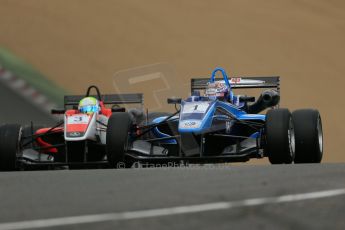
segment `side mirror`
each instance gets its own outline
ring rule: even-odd
[[[180,98],[168,98],[167,101],[168,104],[181,104],[182,99]]]
[[[51,114],[64,114],[66,110],[64,109],[60,109],[62,108],[58,109],[53,109],[51,110]]]
[[[246,102],[255,102],[255,97],[249,96],[242,96],[239,98],[240,102],[248,103]]]
[[[111,110],[113,112],[124,112],[127,110],[123,107],[112,107]]]

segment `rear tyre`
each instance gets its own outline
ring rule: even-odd
[[[265,152],[269,159],[272,164],[290,164],[293,162],[295,155],[295,139],[294,128],[292,119],[290,111],[287,109],[274,109],[268,111],[266,115],[265,132],[266,130],[266,145]]]
[[[121,112],[112,114],[108,121],[106,141],[107,158],[109,163],[111,167],[116,168],[126,168],[131,167],[131,163],[125,160],[125,154],[127,149],[128,139],[130,128],[132,124],[130,116],[127,112]]]
[[[0,127],[0,171],[12,171],[16,170],[17,155],[20,153],[21,149],[20,145],[22,133],[22,128],[20,125],[16,124],[7,124]]]
[[[295,129],[296,149],[295,163],[320,163],[322,159],[323,153],[323,138],[322,123],[320,114],[318,110],[310,109],[300,109],[302,110],[297,110],[292,113],[292,117]]]

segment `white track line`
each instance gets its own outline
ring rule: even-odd
[[[115,213],[107,213],[103,214],[87,215],[67,217],[46,219],[33,220],[25,221],[4,223],[0,224],[0,230],[8,230],[31,229],[55,227],[70,225],[112,221],[138,219],[158,217],[181,214],[196,213],[219,210],[232,209],[230,208],[255,206],[269,204],[283,203],[317,199],[345,195],[345,188],[339,189],[321,191],[306,193],[285,195],[276,197],[272,197],[248,199],[237,201],[209,203],[197,205],[184,206],[180,206],[168,208],[134,211]]]

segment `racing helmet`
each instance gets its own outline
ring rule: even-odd
[[[225,81],[215,81],[213,82],[208,82],[207,85],[205,93],[205,95],[209,97],[213,97],[221,100],[228,99],[230,90],[228,86],[223,82]]]
[[[99,102],[96,98],[92,97],[84,97],[79,103],[78,110],[82,113],[90,114],[91,113],[98,113],[100,111],[100,107]]]

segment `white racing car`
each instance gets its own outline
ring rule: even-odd
[[[52,110],[52,114],[63,114],[64,119],[53,127],[43,127],[31,125],[23,127],[18,124],[6,124],[0,127],[0,171],[9,171],[13,170],[51,168],[65,166],[72,168],[105,167],[113,166],[120,159],[113,159],[117,157],[113,150],[116,146],[116,139],[125,138],[116,133],[116,128],[106,129],[115,121],[114,113],[125,112],[125,108],[119,106],[122,104],[138,104],[143,105],[143,94],[117,94],[101,95],[99,89],[95,86],[90,86],[87,91],[86,95],[65,96],[64,101],[65,109],[56,109]],[[137,109],[133,109],[128,111],[131,116],[131,124],[136,123],[136,118],[143,116],[141,110]],[[93,88],[96,92],[96,95],[91,95],[90,92]],[[108,109],[105,104],[113,106]]]

